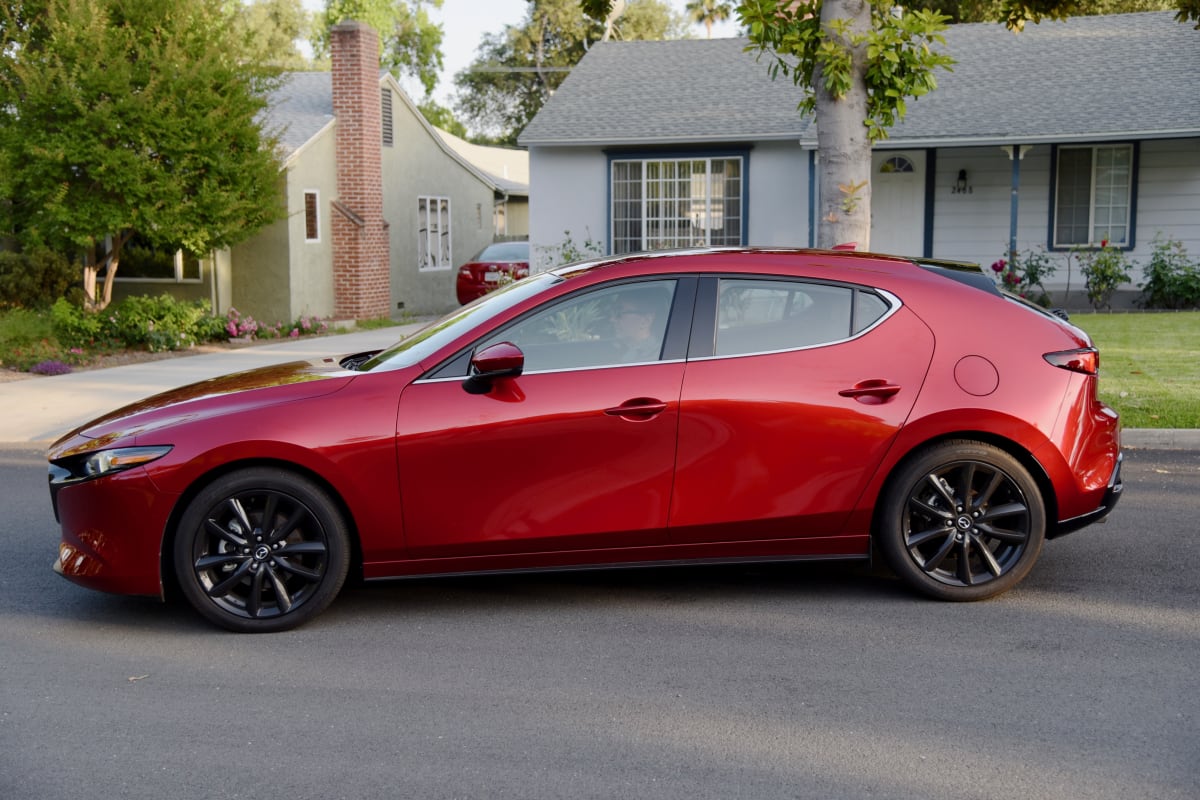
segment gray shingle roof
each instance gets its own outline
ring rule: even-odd
[[[285,75],[283,83],[271,94],[269,108],[265,118],[265,128],[279,135],[285,159],[293,154],[334,119],[332,96],[332,77],[330,72],[293,72]]]
[[[1024,33],[1014,35],[999,24],[953,25],[946,33],[947,48],[957,61],[953,72],[939,72],[937,91],[908,103],[908,115],[882,145],[1028,142],[1200,134],[1200,30],[1174,20],[1172,12],[1084,17],[1026,26]],[[754,55],[743,52],[744,38],[707,41],[615,42],[595,45],[519,138],[524,145],[689,143],[789,138],[815,144],[815,129],[795,111],[800,95],[789,79],[770,80],[765,60],[756,63]]]
[[[766,59],[758,63],[754,55],[742,52],[746,40],[738,39],[611,42],[595,44],[519,137],[520,144],[659,143],[798,138],[809,125],[795,110],[804,95],[788,79],[768,80]]]

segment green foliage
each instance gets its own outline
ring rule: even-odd
[[[296,42],[309,36],[310,19],[300,0],[250,0],[234,8],[236,26],[243,36],[253,41],[259,59],[264,63],[288,70],[304,70],[313,68],[311,63],[297,47]]]
[[[603,244],[592,239],[589,232],[582,243],[577,244],[569,230],[564,230],[564,239],[558,244],[548,249],[548,254],[552,261],[552,267],[599,257],[604,255],[604,248]]]
[[[1181,241],[1155,236],[1151,258],[1142,268],[1148,281],[1141,285],[1143,296],[1139,302],[1146,308],[1183,309],[1200,307],[1200,263],[1191,261]]]
[[[1074,248],[1072,252],[1078,256],[1081,271],[1085,278],[1087,296],[1095,309],[1111,308],[1111,297],[1120,285],[1131,281],[1130,269],[1131,263],[1126,253],[1118,247],[1108,244],[1106,240],[1099,249]]]
[[[46,249],[36,249],[28,253],[0,251],[0,308],[47,308],[54,299],[65,296],[67,290],[79,280],[77,270],[61,255]]]
[[[1049,307],[1053,303],[1042,282],[1055,273],[1058,269],[1044,248],[1039,248],[1019,252],[1011,262],[1002,258],[992,264],[991,268],[996,274],[997,280],[1004,289],[1045,307]]]
[[[748,28],[752,44],[747,48],[768,56],[772,77],[781,73],[809,91],[800,108],[805,113],[816,113],[817,97],[811,88],[818,76],[832,98],[841,99],[852,91],[861,73],[867,95],[867,117],[864,121],[871,141],[885,139],[887,130],[903,118],[906,112],[906,98],[922,96],[936,88],[936,69],[951,69],[954,60],[936,47],[946,43],[942,34],[949,18],[935,11],[905,9],[896,14],[888,4],[871,4],[870,30],[856,33],[848,19],[835,18],[822,28],[820,1],[796,4],[785,0],[747,0],[738,7],[739,18]]]
[[[60,345],[67,348],[86,349],[116,345],[110,340],[102,341],[105,327],[105,316],[84,310],[79,304],[72,303],[61,297],[53,305],[50,312],[50,320],[53,334]]]
[[[418,109],[427,121],[432,125],[466,140],[468,134],[466,127],[456,118],[451,110],[442,106],[432,99],[428,99],[418,105]]]
[[[1162,10],[1172,8],[1177,8],[1176,19],[1181,23],[1190,20],[1196,22],[1196,28],[1200,30],[1200,0],[1175,0],[1168,2],[1161,0],[1000,0],[999,18],[1012,30],[1021,31],[1028,20],[1037,23],[1044,19],[1060,20],[1071,16],[1124,13],[1139,11]]]
[[[197,343],[197,329],[203,319],[211,317],[209,303],[205,300],[190,302],[180,301],[166,294],[157,297],[141,296],[132,296],[123,300],[110,312],[104,312],[98,316],[108,319],[107,327],[115,338],[129,347],[144,347],[151,352],[186,349]]]
[[[110,235],[120,242],[134,230],[158,247],[203,252],[236,244],[282,214],[274,139],[262,131],[258,121],[278,72],[256,61],[252,35],[236,35],[229,4],[196,0],[45,0],[9,3],[0,8],[0,201],[0,225],[23,246],[46,245],[65,253],[83,253],[87,264]]]
[[[341,22],[351,20],[369,24],[380,36],[381,66],[398,75],[409,75],[418,79],[429,94],[435,87],[444,62],[441,50],[444,35],[442,27],[430,19],[426,6],[441,8],[442,0],[327,0],[324,9],[316,18],[311,43],[316,57],[322,59],[329,55],[330,29]]]
[[[517,135],[536,114],[586,52],[588,45],[603,38],[603,15],[591,18],[584,15],[578,0],[530,0],[526,17],[520,26],[509,26],[503,31],[486,35],[476,52],[476,58],[468,68],[454,76],[458,92],[455,107],[458,116],[474,131],[494,138],[500,144],[515,144]],[[629,0],[615,33],[624,40],[654,40],[663,38],[672,31],[675,18],[662,0]]]

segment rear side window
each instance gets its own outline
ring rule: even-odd
[[[506,242],[492,244],[485,248],[473,261],[525,262],[529,261],[529,244],[525,242]]]
[[[722,279],[719,288],[715,356],[725,356],[793,349],[829,343],[846,339],[851,335],[851,323],[856,291],[846,287],[791,281]]]

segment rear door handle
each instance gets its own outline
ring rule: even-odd
[[[840,390],[838,394],[843,397],[853,398],[865,404],[879,404],[889,399],[898,393],[901,387],[882,379],[872,379],[859,382],[852,388]]]
[[[667,410],[667,403],[653,398],[636,398],[627,401],[616,407],[605,409],[604,414],[612,416],[617,416],[628,419],[639,420],[649,419]]]

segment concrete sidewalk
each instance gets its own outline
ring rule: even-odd
[[[188,355],[104,369],[82,371],[60,376],[38,377],[0,383],[0,444],[47,444],[80,425],[118,407],[169,389],[225,374],[288,361],[336,356],[384,348],[425,325],[421,323],[250,346],[213,353]]]
[[[184,356],[112,368],[79,372],[61,376],[39,377],[0,383],[0,445],[44,446],[83,423],[126,404],[172,388],[237,371],[295,360],[336,356],[384,348],[425,325],[424,321],[395,327],[302,339],[211,353]],[[1123,443],[1128,448],[1200,450],[1200,429],[1128,429],[1123,432]]]

